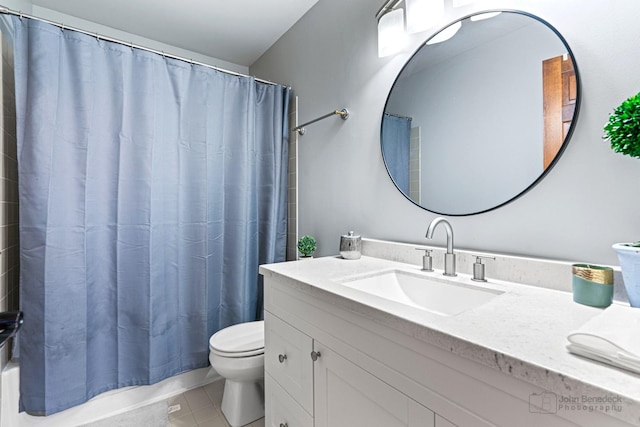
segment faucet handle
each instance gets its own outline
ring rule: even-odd
[[[471,280],[481,282],[486,282],[487,280],[485,277],[485,266],[482,262],[482,259],[488,259],[495,260],[495,257],[476,255],[471,255],[477,258],[473,266],[473,276]]]
[[[490,256],[480,255],[472,254],[473,257],[476,257],[476,261],[477,263],[481,263],[481,260],[484,259],[489,259],[494,260],[497,258]]]
[[[431,255],[432,249],[420,248],[414,248],[417,250],[424,250],[425,252],[424,256],[423,257],[423,266],[422,270],[430,272],[434,271],[432,265],[432,257]]]

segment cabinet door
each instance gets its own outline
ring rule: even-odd
[[[313,342],[311,338],[269,312],[265,312],[265,369],[281,387],[295,399],[309,414],[313,415],[313,368],[310,354],[313,348]]]
[[[426,408],[336,353],[329,348],[316,341],[313,350],[321,354],[314,363],[315,427],[333,427],[338,426],[361,427],[434,427],[434,413]]]

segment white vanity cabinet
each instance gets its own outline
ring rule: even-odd
[[[275,304],[265,303],[265,424],[269,427],[334,427],[338,426],[369,427],[451,427],[455,424],[443,424],[444,419],[437,425],[435,413],[347,359],[329,347],[280,318],[277,314],[286,314]],[[280,293],[266,280],[266,299],[272,299],[274,293]]]
[[[316,269],[308,282],[298,265],[276,266],[260,267],[264,277],[265,331],[265,419],[267,427],[376,427],[410,426],[461,427],[517,426],[521,427],[630,426],[619,419],[597,412],[575,411],[571,412],[541,413],[531,407],[531,399],[546,390],[451,351],[436,343],[442,342],[442,337],[427,327],[419,327],[367,305],[323,289]],[[292,276],[278,273],[279,268],[292,271]],[[318,260],[331,267],[332,260]]]
[[[382,427],[435,427],[435,417],[433,412],[349,361],[333,350],[308,336],[271,313],[265,312],[265,367],[266,425],[276,427],[314,426],[319,427],[351,426]]]

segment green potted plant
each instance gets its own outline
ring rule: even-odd
[[[604,127],[604,138],[610,141],[611,147],[615,152],[635,158],[640,158],[640,92],[622,102],[610,115],[608,120]],[[617,253],[621,268],[625,287],[631,306],[640,308],[640,242],[633,243],[617,243],[612,246]]]
[[[312,254],[316,251],[317,245],[315,238],[309,235],[305,235],[299,239],[297,243],[297,247],[301,255],[301,258],[312,258]]]

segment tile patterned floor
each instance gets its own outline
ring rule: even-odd
[[[174,427],[230,427],[221,411],[221,404],[224,385],[224,380],[219,380],[205,386],[188,391],[180,395],[173,397],[168,400],[169,416],[169,426]],[[246,427],[265,427],[264,417],[261,419],[247,425]],[[176,410],[179,404],[180,409]]]

